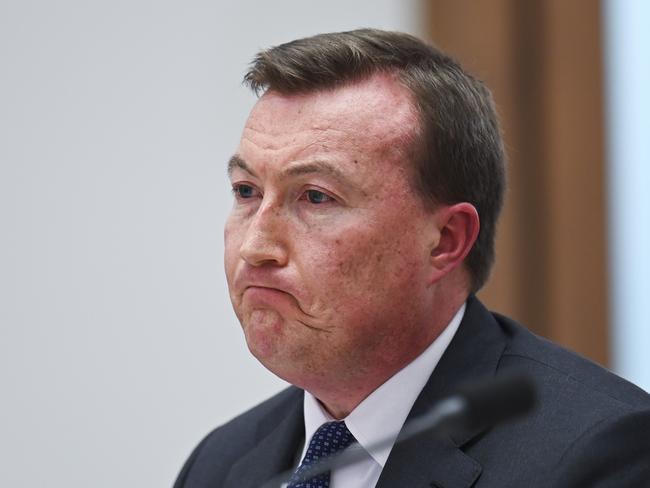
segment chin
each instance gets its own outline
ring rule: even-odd
[[[265,368],[276,376],[283,380],[293,384],[297,384],[297,366],[297,362],[288,358],[283,352],[282,348],[274,341],[269,341],[267,337],[259,341],[257,337],[252,340],[247,338],[248,347],[251,353]]]
[[[294,344],[281,332],[271,330],[258,324],[247,324],[244,328],[248,348],[251,353],[263,366],[277,377],[298,387],[304,387],[304,383],[310,369],[311,362],[308,358],[307,350]]]
[[[283,320],[278,316],[273,316],[273,314],[265,314],[262,317],[258,312],[254,312],[242,323],[247,344],[250,351],[257,359],[264,363],[265,358],[273,357],[277,350],[278,341],[281,340]]]

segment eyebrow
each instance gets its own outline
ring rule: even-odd
[[[227,172],[229,176],[230,176],[236,167],[246,172],[255,177],[257,177],[256,173],[253,171],[239,155],[235,154],[230,159],[228,163]]]
[[[312,162],[298,163],[294,164],[285,169],[282,173],[287,176],[296,176],[308,174],[319,173],[327,174],[341,180],[345,180],[347,179],[341,170],[331,163],[319,160],[311,161]]]
[[[282,171],[281,176],[297,176],[318,173],[327,174],[341,180],[348,180],[341,170],[331,163],[319,160],[301,163],[296,163],[286,168]],[[239,155],[235,154],[230,159],[228,165],[228,173],[230,176],[236,168],[240,169],[257,178],[257,175],[244,160]]]

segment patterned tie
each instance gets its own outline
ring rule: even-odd
[[[307,469],[325,457],[332,455],[346,448],[356,440],[346,426],[344,421],[336,421],[323,424],[316,431],[311,440],[305,455],[300,465],[289,481],[287,488],[329,488],[330,484],[330,473],[327,472],[300,482],[300,477]]]

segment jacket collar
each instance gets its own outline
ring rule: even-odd
[[[295,387],[295,394],[277,409],[266,417],[265,421],[261,422],[258,427],[257,442],[246,455],[242,457],[232,466],[224,486],[235,488],[258,488],[264,486],[279,486],[273,481],[275,476],[288,470],[294,465],[298,447],[304,437],[304,425],[302,409],[303,403],[303,392]]]
[[[459,329],[415,403],[406,422],[424,414],[439,401],[449,395],[461,384],[495,376],[500,358],[506,346],[506,338],[493,317],[474,296],[469,296],[465,315]],[[477,427],[448,437],[439,437],[423,434],[394,446],[376,488],[387,488],[396,486],[454,488],[465,488],[471,486],[480,476],[482,468],[478,462],[463,452],[462,447],[483,432],[484,428]]]

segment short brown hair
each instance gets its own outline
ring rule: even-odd
[[[465,261],[472,278],[472,292],[479,290],[487,279],[494,260],[494,245],[497,219],[502,206],[505,189],[505,158],[498,120],[490,91],[482,82],[465,72],[458,63],[434,47],[409,34],[371,29],[360,29],[355,31],[322,34],[289,42],[258,53],[243,80],[256,92],[271,90],[286,94],[313,92],[364,79],[378,72],[395,73],[402,84],[410,91],[421,118],[421,133],[414,149],[414,185],[426,201],[432,204],[471,203],[477,210],[481,224],[478,238]]]

